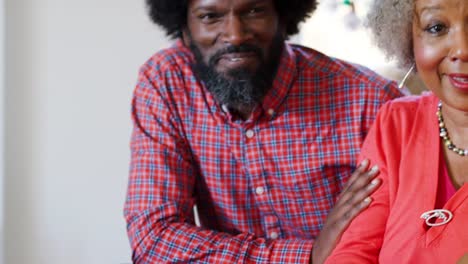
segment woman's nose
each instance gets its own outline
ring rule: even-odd
[[[450,57],[452,61],[460,60],[464,61],[468,61],[468,27],[464,27],[463,29],[458,30],[455,32],[453,32],[452,46],[451,47]]]

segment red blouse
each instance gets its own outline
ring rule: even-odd
[[[439,177],[438,181],[439,181],[437,189],[437,194],[436,198],[435,209],[443,208],[446,203],[456,192],[456,190],[449,176],[446,162],[443,154],[441,149],[441,151],[439,165]]]

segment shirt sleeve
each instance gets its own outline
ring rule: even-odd
[[[201,263],[309,263],[313,240],[290,239],[290,240],[258,238],[252,234],[244,233],[233,235],[195,226],[193,213],[195,180],[198,175],[197,167],[193,160],[180,120],[177,106],[172,99],[175,95],[169,91],[178,86],[183,87],[183,82],[178,83],[173,72],[150,78],[142,71],[135,89],[132,104],[132,116],[134,124],[131,141],[131,160],[129,180],[124,212],[127,223],[127,230],[132,250],[132,261],[138,264],[175,262],[188,263],[194,262]]]
[[[389,214],[389,187],[387,162],[390,156],[386,147],[397,143],[390,137],[391,133],[387,115],[390,103],[387,103],[381,108],[371,129],[364,142],[359,159],[361,162],[364,158],[368,158],[371,162],[371,166],[378,165],[380,170],[379,176],[382,180],[382,184],[372,196],[373,200],[369,207],[356,217],[342,236],[340,241],[325,263],[327,264],[350,263],[362,264],[369,263],[378,263],[379,254],[383,241],[386,226],[386,222]],[[397,175],[390,175],[391,178]]]
[[[384,88],[383,102],[384,100],[385,102],[402,96],[410,95],[409,91],[404,86],[402,89],[398,88],[398,84],[394,81],[390,81]]]

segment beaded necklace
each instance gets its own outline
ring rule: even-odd
[[[468,149],[463,149],[456,146],[453,143],[449,137],[447,129],[446,129],[441,110],[442,106],[442,102],[439,102],[438,107],[436,113],[438,120],[439,126],[440,136],[443,140],[446,147],[450,150],[456,153],[461,156],[468,156]]]

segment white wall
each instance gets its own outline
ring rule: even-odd
[[[4,99],[4,89],[5,81],[4,77],[5,65],[4,51],[5,45],[5,24],[4,1],[0,0],[0,264],[4,264],[4,198]]]
[[[305,45],[321,51],[326,54],[352,62],[364,65],[390,78],[396,76],[387,76],[393,75],[393,71],[397,70],[394,62],[390,62],[386,60],[384,54],[376,47],[371,39],[370,33],[364,28],[363,23],[371,1],[367,0],[354,1],[356,9],[354,16],[349,6],[343,4],[343,1],[329,0],[321,0],[315,13],[302,25],[300,38],[300,42]],[[348,26],[353,18],[356,24],[355,28]]]
[[[138,67],[154,52],[169,43],[158,29],[149,22],[144,11],[144,1],[112,0],[84,0],[80,1],[62,0],[6,0],[6,6],[6,136],[5,217],[5,246],[6,264],[79,264],[130,263],[130,254],[122,211],[126,187],[129,158],[130,116],[130,97],[136,80]]]
[[[366,66],[387,78],[400,82],[408,70],[399,68],[398,69],[396,61],[390,61],[386,59],[384,54],[373,42],[370,32],[363,25],[370,5],[373,0],[364,0],[354,1],[355,5],[355,13],[350,12],[352,9],[341,1],[333,0],[320,0],[320,4],[310,19],[309,19],[302,25],[300,34],[296,40],[302,44],[311,47],[328,55]],[[409,92],[415,94],[421,94],[426,88],[417,75],[411,75],[405,84]],[[351,21],[357,22],[354,28],[349,26]]]

